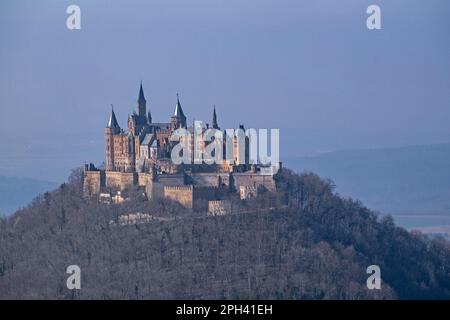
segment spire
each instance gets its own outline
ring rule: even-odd
[[[119,127],[114,111],[113,106],[111,103],[111,113],[107,126],[107,128],[121,128]]]
[[[144,101],[142,102],[146,102],[146,101],[143,90],[142,82],[141,80],[140,87],[138,101],[139,102]]]
[[[219,127],[217,121],[217,117],[215,105],[214,106],[213,112],[212,127],[215,129],[219,129]]]
[[[171,126],[173,130],[179,128],[179,127],[186,128],[186,116],[185,116],[181,106],[181,104],[179,100],[179,96],[177,92],[177,102],[173,116],[171,118]]]
[[[177,102],[174,113],[174,116],[178,118],[179,119],[186,118],[183,112],[180,101],[179,100],[179,95],[177,92]]]
[[[146,100],[144,94],[142,83],[142,81],[141,80],[139,92],[139,96],[137,102],[138,115],[142,118],[145,118],[146,114]]]

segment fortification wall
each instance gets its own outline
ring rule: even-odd
[[[192,185],[187,186],[183,186],[179,185],[181,186],[164,186],[164,197],[178,202],[187,208],[193,209],[194,195],[194,189]]]
[[[193,197],[194,201],[197,200],[203,199],[208,200],[214,200],[217,198],[220,191],[219,188],[215,187],[202,187],[194,186],[193,191]]]
[[[164,184],[161,183],[156,181],[153,181],[152,186],[151,184],[150,192],[147,192],[147,196],[150,198],[163,198],[164,196]]]
[[[165,185],[171,186],[180,185],[184,185],[185,183],[183,174],[159,174],[161,175],[157,175],[157,181],[162,184]]]
[[[254,198],[257,197],[258,193],[258,187],[252,186],[246,185],[248,186],[240,186],[239,195],[240,193],[240,199],[243,200],[250,198]]]
[[[193,173],[191,176],[192,181],[195,186],[206,187],[210,187],[229,186],[230,182],[230,174],[228,173]]]
[[[85,196],[89,196],[95,194],[99,194],[101,190],[102,186],[102,178],[101,171],[85,171],[84,173],[83,188],[83,192]]]
[[[233,175],[234,185],[236,190],[240,190],[240,186],[254,186],[256,187],[261,186],[265,187],[268,191],[275,191],[276,189],[275,182],[273,176],[268,174],[248,173],[234,173]]]
[[[127,186],[133,185],[137,185],[138,181],[138,174],[135,172],[122,172],[106,171],[105,174],[106,177],[105,182],[106,187],[116,187],[122,189],[126,187]]]
[[[149,173],[138,173],[138,185],[141,186],[145,187],[145,191],[149,197],[152,197],[153,183],[153,175]]]
[[[227,200],[215,200],[211,201],[208,201],[208,215],[214,216],[223,215],[229,214],[232,213],[232,208],[231,201]]]

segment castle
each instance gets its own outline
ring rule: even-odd
[[[97,168],[92,164],[85,164],[83,190],[86,196],[98,195],[103,193],[123,190],[128,186],[136,186],[142,189],[148,198],[164,197],[178,202],[188,208],[196,208],[196,204],[205,202],[199,200],[218,201],[225,194],[235,193],[243,199],[257,195],[256,190],[264,190],[275,191],[274,171],[270,168],[265,168],[249,162],[249,141],[248,137],[241,138],[236,136],[230,138],[232,151],[232,158],[219,163],[208,164],[196,162],[176,164],[171,160],[171,154],[176,145],[183,140],[174,141],[172,137],[176,130],[183,129],[190,133],[194,132],[194,126],[188,127],[186,118],[178,96],[173,114],[168,123],[154,122],[149,109],[147,113],[147,102],[141,82],[138,97],[136,110],[128,118],[126,131],[120,128],[113,107],[105,130],[106,150],[106,157],[103,167]],[[210,128],[220,130],[215,106],[214,106],[211,126],[207,124],[201,128],[201,133]],[[194,153],[194,141],[187,141],[192,157]],[[202,152],[209,144],[204,141],[200,146]],[[227,153],[225,143],[222,152]],[[245,130],[241,124],[240,129]]]

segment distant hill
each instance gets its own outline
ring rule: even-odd
[[[450,216],[450,144],[437,144],[435,145],[412,146],[406,147],[385,149],[341,151],[326,153],[312,157],[289,158],[284,160],[285,165],[298,171],[311,171],[325,178],[330,178],[337,184],[337,190],[341,195],[348,196],[361,200],[368,207],[383,213],[415,215],[445,215]]]
[[[40,194],[51,190],[57,187],[58,183],[25,178],[18,178],[14,177],[0,176],[0,216],[4,216],[12,213],[18,209],[30,203],[33,198]]]

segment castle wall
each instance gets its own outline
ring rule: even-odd
[[[84,195],[87,196],[94,194],[99,194],[101,190],[103,181],[101,171],[85,171],[84,173],[83,190]]]
[[[106,177],[105,182],[106,187],[115,187],[123,189],[124,187],[132,185],[136,185],[138,181],[138,174],[134,172],[122,172],[106,171],[105,174]]]
[[[149,173],[138,173],[138,185],[141,186],[145,187],[145,191],[149,197],[152,197],[153,193],[153,174]]]
[[[252,186],[246,185],[248,186],[240,186],[239,192],[240,194],[240,199],[243,200],[257,197],[258,193],[258,187],[256,186]]]
[[[233,175],[234,185],[236,190],[240,190],[240,186],[253,186],[257,187],[261,186],[265,187],[268,191],[275,191],[276,189],[275,183],[273,175],[264,174],[256,173],[251,173],[245,172],[247,173],[234,173]]]
[[[208,187],[212,187],[229,186],[230,182],[230,177],[229,173],[193,173],[191,176],[192,182],[195,186]]]
[[[202,199],[209,200],[213,200],[218,196],[219,190],[217,187],[194,187],[193,193],[193,197],[194,201]]]
[[[84,181],[83,190],[85,195],[99,194],[100,192],[104,192],[105,188],[112,187],[123,189],[128,186],[133,185],[143,186],[149,198],[160,198],[165,197],[179,202],[187,208],[193,208],[197,210],[208,210],[208,200],[212,200],[223,199],[223,196],[231,190],[228,187],[231,183],[242,199],[250,197],[253,189],[257,190],[258,188],[263,187],[270,191],[275,191],[275,182],[272,175],[267,175],[259,173],[252,173],[248,172],[242,173],[195,173],[190,175],[186,182],[184,174],[160,174],[155,176],[151,173],[146,173],[87,170],[84,174]],[[189,186],[184,184],[189,182]]]
[[[165,196],[164,193],[164,184],[161,183],[154,180],[151,186],[151,190],[150,193],[147,193],[148,197],[151,198],[162,198]]]
[[[178,202],[187,208],[193,209],[193,205],[194,193],[193,189],[194,189],[192,185],[188,186],[165,186],[164,189],[164,197],[171,200]]]
[[[232,208],[231,201],[227,200],[216,200],[212,201],[208,201],[208,213],[206,214],[213,216],[224,215],[232,213]]]
[[[224,190],[216,187],[196,187],[192,185],[179,186],[164,186],[164,197],[178,202],[184,206],[188,208],[193,209],[200,211],[204,210],[205,212],[208,208],[208,200],[214,200],[218,198]]]
[[[158,182],[162,183],[162,184],[171,186],[180,185],[184,185],[184,174],[158,174],[157,177]]]
[[[151,193],[146,193],[151,197],[156,198],[160,198],[165,197],[164,187],[167,186],[183,186],[185,183],[184,178],[184,174],[161,174],[156,176],[156,181],[153,181],[151,189]]]

